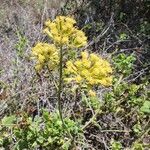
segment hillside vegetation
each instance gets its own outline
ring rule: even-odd
[[[150,21],[149,23],[150,6],[147,0],[118,0],[66,0],[62,1],[58,0],[35,0],[31,1],[27,0],[2,0],[0,7],[0,110],[0,150],[150,150],[150,47]]]

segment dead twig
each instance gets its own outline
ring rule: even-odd
[[[103,31],[93,40],[88,43],[87,46],[86,46],[80,50],[84,50],[88,48],[88,47],[93,45],[93,44],[98,42],[109,30],[113,23],[113,18],[114,14],[112,13],[110,20],[107,27],[103,29]]]

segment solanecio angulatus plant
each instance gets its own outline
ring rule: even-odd
[[[72,82],[82,89],[82,86],[86,87],[87,92],[88,91],[89,96],[96,96],[96,92],[92,90],[95,85],[110,86],[112,82],[112,78],[111,73],[112,73],[112,69],[110,65],[107,61],[103,59],[97,54],[93,53],[89,54],[88,50],[81,52],[81,58],[79,58],[75,60],[69,60],[64,64],[63,57],[64,59],[64,54],[69,53],[69,50],[76,50],[76,53],[78,53],[78,49],[86,45],[87,45],[87,38],[85,34],[82,30],[79,30],[74,19],[74,18],[66,16],[57,16],[53,21],[49,20],[46,21],[44,31],[52,41],[52,44],[39,42],[32,49],[32,55],[33,57],[36,61],[35,67],[36,71],[40,72],[43,69],[49,69],[51,73],[55,70],[57,70],[59,74],[59,78],[57,82],[58,85],[57,90],[58,108],[60,117],[63,123],[63,117],[62,112],[61,101],[62,83],[64,82],[68,83],[68,84]],[[64,78],[63,74],[64,72],[65,76]]]

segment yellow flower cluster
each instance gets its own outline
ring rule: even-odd
[[[45,22],[46,28],[44,29],[44,33],[45,33],[57,43],[61,45],[66,45],[70,47],[73,47],[78,48],[86,45],[87,43],[87,38],[82,30],[78,30],[74,25],[76,24],[76,22],[73,18],[64,16],[57,16],[55,20],[51,21],[49,20]]]
[[[59,57],[58,52],[55,46],[56,45],[51,44],[43,43],[40,42],[36,44],[35,47],[32,48],[32,54],[33,58],[37,60],[37,62],[35,66],[35,69],[38,71],[40,71],[46,64],[50,70],[52,70],[58,65],[59,61]]]
[[[98,85],[109,86],[112,84],[112,77],[110,74],[112,73],[112,69],[110,65],[107,61],[103,59],[99,56],[93,53],[91,54],[87,53],[89,52],[83,51],[85,52],[81,52],[81,54],[82,58],[74,62],[70,61],[67,62],[66,65],[65,73],[69,76],[64,79],[64,80],[68,82],[72,82],[73,81],[79,84],[85,84],[90,86],[94,85]]]
[[[96,92],[90,89],[88,92],[88,95],[91,97],[96,97]]]

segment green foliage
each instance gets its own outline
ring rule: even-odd
[[[143,105],[140,109],[141,112],[145,113],[150,114],[150,101],[146,100],[143,104]]]
[[[133,144],[132,150],[144,150],[143,144],[136,142]]]
[[[100,21],[102,22],[96,22],[88,23],[84,26],[84,30],[85,28],[88,32],[88,30],[92,30],[94,26],[95,31],[94,29],[94,32],[98,32],[102,30],[104,25],[104,22]]]
[[[42,116],[35,116],[34,120],[30,117],[24,115],[18,118],[18,117],[13,116],[5,117],[2,119],[1,132],[0,139],[0,146],[6,148],[6,144],[8,148],[8,145],[12,147],[12,149],[20,150],[27,149],[43,148],[46,149],[51,150],[55,149],[68,150],[71,145],[72,147],[73,142],[71,137],[75,137],[80,135],[81,133],[82,135],[82,131],[76,122],[68,118],[64,118],[65,128],[62,123],[62,122],[59,117],[58,113],[48,113],[47,111],[43,111],[43,112]],[[7,134],[6,134],[8,130],[12,130],[12,134],[8,136]],[[14,122],[16,123],[12,126],[7,125]],[[15,142],[12,146],[13,140],[15,138]],[[8,144],[12,143],[11,144],[11,145]],[[16,120],[17,117],[17,122]]]
[[[142,130],[142,128],[140,124],[141,123],[138,123],[133,126],[133,130],[136,134],[140,134]]]
[[[111,142],[111,146],[112,150],[121,150],[122,148],[122,144],[120,142],[112,140]]]
[[[89,100],[91,106],[96,110],[96,109],[100,109],[100,102],[98,98],[99,97],[90,97]]]
[[[121,11],[118,19],[119,20],[123,22],[124,21],[126,17],[126,13],[122,12]]]
[[[134,55],[127,56],[127,55],[123,53],[124,54],[120,54],[115,57],[114,56],[114,60],[113,58],[115,68],[118,73],[121,73],[125,76],[130,75],[132,71],[133,67],[133,64],[136,59]]]
[[[150,32],[150,23],[147,21],[143,21],[145,22],[142,21],[141,25],[140,23],[140,32],[144,34],[149,34]]]
[[[15,46],[15,48],[17,52],[18,56],[22,58],[24,54],[25,49],[27,45],[28,40],[27,39],[26,37],[19,32],[17,32],[18,40],[18,42]]]
[[[122,40],[126,40],[128,37],[126,33],[121,33],[119,39]]]
[[[100,102],[98,98],[99,97],[94,96],[90,96],[88,97],[84,94],[82,92],[82,102],[87,106],[85,107],[92,108],[95,110],[100,109]]]
[[[115,112],[117,109],[118,108],[123,107],[121,108],[126,109],[126,107],[131,107],[129,108],[136,107],[138,108],[136,110],[140,113],[140,112],[149,113],[149,101],[147,101],[148,97],[147,92],[145,90],[145,86],[143,84],[139,85],[133,84],[128,84],[125,82],[123,82],[113,88],[112,92],[107,93],[105,94],[105,98],[106,104],[109,109],[110,110]]]
[[[16,118],[15,115],[10,115],[12,116],[6,116],[1,120],[2,126],[6,126],[7,127],[12,126]]]

